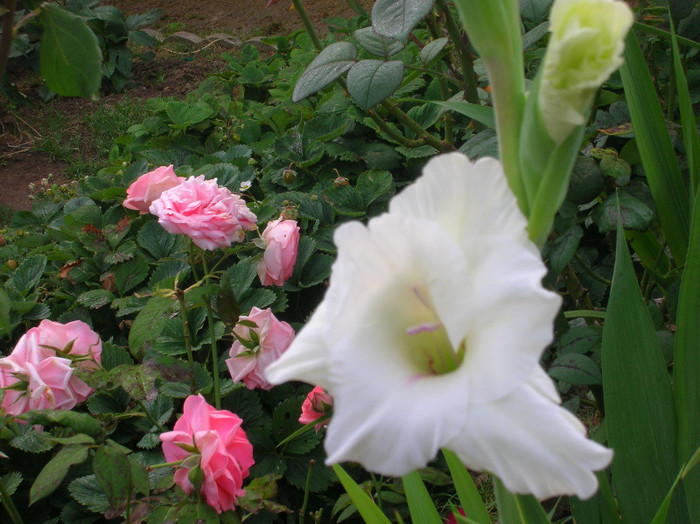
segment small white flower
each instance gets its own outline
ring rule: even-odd
[[[296,379],[321,386],[334,397],[334,411],[325,440],[328,464],[355,460],[371,471],[398,476],[425,465],[442,446],[454,451],[469,468],[489,470],[499,476],[509,490],[543,498],[566,493],[590,497],[598,487],[593,471],[606,467],[613,452],[585,438],[585,427],[562,407],[552,382],[538,364],[542,351],[552,340],[552,322],[560,306],[561,297],[543,288],[540,281],[547,271],[535,246],[527,238],[525,218],[519,210],[497,159],[483,159],[473,163],[457,152],[430,160],[417,182],[392,199],[388,213],[371,220],[367,226],[354,222],[340,226],[333,237],[339,251],[324,300],[283,356],[265,370],[272,384]]]
[[[251,180],[247,180],[240,183],[239,190],[241,192],[243,192],[247,190],[252,186],[252,182]]]
[[[556,143],[562,143],[574,127],[585,123],[585,115],[589,108],[595,92],[623,62],[624,40],[633,22],[633,14],[628,5],[618,0],[555,0],[550,17],[551,37],[543,63],[543,75],[538,100],[547,132]]]

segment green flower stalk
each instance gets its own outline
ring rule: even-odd
[[[455,4],[470,41],[479,54],[487,69],[496,119],[501,160],[510,187],[516,196],[520,209],[528,216],[528,204],[521,178],[518,155],[521,125],[526,101],[519,9],[519,2],[515,0],[456,0]]]
[[[521,180],[527,202],[530,238],[539,246],[543,245],[551,229],[554,217],[565,198],[574,161],[580,147],[585,124],[596,91],[622,63],[625,37],[633,22],[632,10],[623,2],[618,0],[555,0],[550,17],[551,38],[541,67],[529,93],[520,131],[519,154]]]

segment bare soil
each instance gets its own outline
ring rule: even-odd
[[[36,150],[42,139],[38,126],[49,107],[61,114],[67,130],[84,134],[86,149],[81,148],[81,154],[98,154],[90,149],[90,132],[82,122],[86,110],[95,109],[101,104],[112,104],[125,96],[141,99],[163,96],[182,96],[195,89],[202,80],[222,67],[224,63],[217,52],[184,55],[162,49],[151,62],[135,61],[132,73],[132,84],[128,92],[103,96],[99,102],[58,97],[45,104],[38,96],[36,82],[9,67],[8,73],[20,75],[13,79],[22,93],[27,96],[33,105],[9,111],[0,97],[0,205],[15,210],[31,209],[30,183],[40,192],[42,179],[50,178],[51,184],[68,182],[67,163],[51,158],[47,153]],[[106,0],[101,3],[118,7],[126,14],[142,14],[157,7],[163,9],[163,14],[153,27],[163,33],[185,31],[204,37],[217,33],[226,33],[241,41],[251,37],[287,34],[304,27],[290,0],[279,0],[266,8],[264,0],[179,0],[175,2],[164,2],[157,0]],[[305,2],[305,6],[315,28],[322,35],[328,30],[323,20],[332,17],[352,17],[357,15],[344,0],[313,0]],[[371,7],[372,0],[359,1],[368,11]]]

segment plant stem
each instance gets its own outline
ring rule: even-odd
[[[292,0],[294,8],[300,17],[303,23],[305,28],[309,35],[316,50],[320,52],[323,48],[323,47],[317,35],[309,17],[301,1],[302,0]]]
[[[221,398],[219,380],[219,371],[218,352],[215,328],[211,299],[211,297],[207,297],[206,304],[208,324],[210,332],[211,342],[212,368],[213,378],[214,400],[214,405],[217,410],[221,409]],[[204,277],[205,281],[209,280],[210,275],[207,269],[207,264],[204,255],[202,258],[205,275]]]
[[[183,323],[183,336],[185,344],[185,348],[187,353],[188,364],[190,368],[191,378],[191,393],[194,393],[196,389],[195,372],[194,362],[191,344],[190,332],[187,317],[184,291],[177,289],[176,293],[180,308],[180,313]]]
[[[300,511],[299,524],[303,524],[308,502],[312,472],[314,461],[312,458],[309,462],[309,466],[306,479],[304,493],[304,497],[301,510]]]
[[[12,500],[12,499],[1,478],[0,479],[0,495],[2,498],[2,502],[9,516],[14,524],[23,524],[23,521],[17,509]]]
[[[161,433],[166,432],[166,429],[159,422],[150,412],[146,407],[142,400],[138,400],[137,403],[143,411],[145,415]]]
[[[380,103],[401,123],[407,127],[412,131],[420,138],[440,152],[454,149],[453,147],[449,147],[437,138],[431,134],[411,118],[397,106],[394,102],[389,99],[387,99]]]
[[[2,83],[14,34],[13,28],[14,20],[14,16],[16,8],[16,0],[5,0],[4,5],[6,11],[2,18],[2,35],[0,39],[0,85]]]
[[[389,137],[405,147],[417,147],[425,142],[421,140],[410,140],[389,126],[387,124],[374,110],[370,109],[368,113],[370,117],[377,125],[380,131],[388,135]]]

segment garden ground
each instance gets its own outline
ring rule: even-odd
[[[103,96],[99,102],[93,103],[85,100],[56,97],[48,103],[41,102],[37,94],[36,78],[27,78],[24,74],[15,80],[20,91],[31,101],[31,105],[8,111],[0,100],[0,209],[20,210],[31,208],[30,183],[36,192],[46,188],[46,184],[61,183],[103,161],[112,142],[107,138],[102,145],[97,141],[105,118],[113,120],[117,114],[126,127],[139,117],[139,101],[161,96],[183,96],[196,88],[198,83],[224,65],[219,56],[225,49],[216,44],[201,52],[197,52],[206,43],[189,50],[181,48],[174,49],[167,43],[159,48],[155,59],[149,62],[135,61],[130,88],[123,93]],[[304,27],[290,0],[281,0],[266,8],[264,0],[258,0],[256,5],[240,0],[183,0],[163,3],[157,0],[107,0],[102,3],[117,6],[126,14],[141,14],[158,7],[165,11],[153,27],[164,34],[185,31],[204,37],[217,33],[227,33],[239,40],[252,37],[287,34]],[[316,0],[304,6],[319,33],[327,31],[323,19],[334,17],[352,17],[353,12],[344,0]],[[372,0],[360,0],[366,10],[372,6]]]

